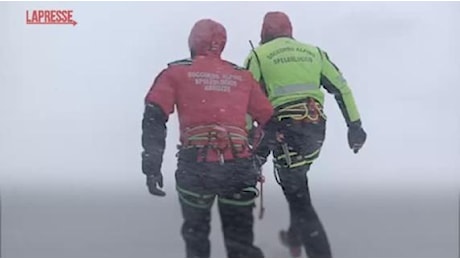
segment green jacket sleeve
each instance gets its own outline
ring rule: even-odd
[[[244,67],[251,73],[256,81],[260,83],[260,70],[256,60],[255,61],[255,56],[253,52],[251,50],[251,52],[246,59],[244,63]],[[253,124],[254,122],[252,117],[248,114],[246,116],[246,129],[248,132],[252,131],[254,126]]]
[[[261,79],[260,67],[257,60],[256,56],[255,56],[253,51],[252,50],[246,59],[244,65],[245,68],[250,71],[256,81],[260,83]]]
[[[257,56],[255,51],[253,50],[246,59],[244,65],[245,68],[251,73],[253,77],[259,84],[261,88],[267,97],[269,96],[268,90],[262,73],[261,70],[261,66],[260,61]]]
[[[351,90],[341,72],[338,68],[329,58],[326,52],[319,49],[322,58],[321,81],[321,85],[326,89],[328,93],[333,94],[336,100],[348,126],[352,123],[356,122],[360,120],[360,115],[358,110]]]

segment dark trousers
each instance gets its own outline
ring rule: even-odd
[[[325,119],[315,123],[301,122],[295,122],[291,120],[283,120],[281,123],[285,140],[288,145],[290,152],[294,152],[298,155],[293,156],[292,163],[301,163],[302,160],[307,163],[294,167],[287,167],[285,159],[278,160],[277,164],[280,165],[277,170],[281,186],[289,205],[290,215],[290,223],[288,231],[288,243],[293,246],[299,246],[303,245],[309,257],[332,257],[329,242],[324,228],[312,204],[309,190],[307,174],[311,164],[319,155],[320,150],[325,137]],[[277,146],[273,152],[275,159],[284,153],[280,146]],[[303,159],[297,159],[299,155],[303,156]]]
[[[179,154],[178,168],[176,172],[176,183],[184,220],[182,227],[182,235],[186,245],[186,256],[190,258],[195,257],[205,258],[210,257],[211,245],[209,238],[210,231],[211,209],[216,198],[220,214],[225,245],[228,257],[264,257],[262,251],[254,245],[254,235],[253,231],[254,221],[253,217],[254,201],[257,196],[257,173],[251,159],[240,159],[226,162],[222,165],[212,162],[198,163],[192,158],[196,158],[194,151],[185,151]]]

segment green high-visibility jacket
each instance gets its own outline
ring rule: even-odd
[[[329,58],[326,52],[317,47],[299,42],[294,39],[286,37],[281,37],[268,42],[256,48],[250,53],[245,62],[245,67],[250,70],[256,80],[264,86],[267,95],[272,104],[276,108],[287,103],[291,103],[297,100],[304,100],[308,97],[312,97],[323,105],[324,103],[324,93],[321,87],[325,88],[327,92],[334,95],[347,124],[361,119],[351,91],[341,72]]]

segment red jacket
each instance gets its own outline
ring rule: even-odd
[[[146,97],[146,102],[160,106],[166,115],[173,113],[176,106],[179,119],[181,134],[181,143],[185,143],[188,129],[202,126],[215,125],[235,127],[243,130],[246,135],[246,114],[251,115],[260,125],[264,125],[271,118],[273,111],[272,106],[251,74],[247,71],[221,59],[220,55],[226,43],[225,29],[221,25],[209,20],[204,20],[196,24],[189,37],[189,43],[192,56],[192,60],[183,60],[171,63],[157,78]],[[208,151],[207,161],[215,161],[219,160],[217,152]],[[233,158],[231,149],[223,153],[225,159]],[[251,155],[246,148],[238,157],[246,157]]]

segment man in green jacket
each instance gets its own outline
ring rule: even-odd
[[[324,51],[317,47],[297,41],[292,37],[292,26],[288,16],[281,12],[270,12],[265,15],[262,28],[260,46],[252,50],[245,63],[247,69],[251,71],[254,77],[261,85],[275,109],[275,116],[273,120],[276,126],[272,133],[267,133],[258,147],[256,153],[260,167],[264,164],[269,154],[273,151],[274,163],[279,182],[289,205],[290,213],[290,224],[288,230],[280,232],[280,237],[284,245],[290,248],[292,256],[297,257],[301,255],[301,249],[303,245],[309,257],[332,257],[328,240],[326,233],[317,214],[312,205],[308,184],[307,173],[314,160],[318,158],[325,136],[326,117],[323,111],[324,95],[322,87],[329,93],[334,95],[348,127],[348,142],[351,149],[356,153],[360,150],[366,140],[366,134],[361,125],[360,116],[351,91],[341,72]]]

